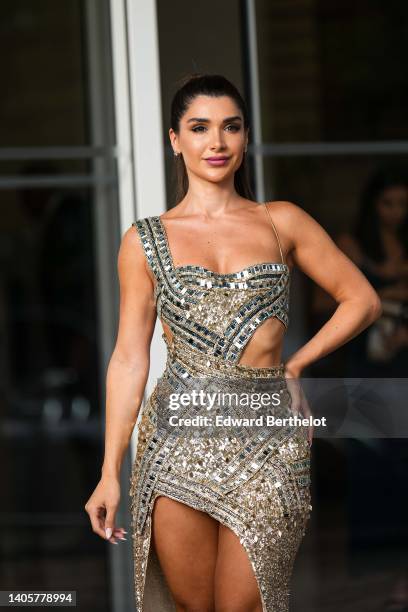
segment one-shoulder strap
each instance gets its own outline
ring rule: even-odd
[[[264,205],[275,233],[277,240],[279,248],[282,261],[283,264],[285,264],[285,262],[283,254],[279,237],[278,233],[274,224],[268,207],[266,202],[265,201]]]

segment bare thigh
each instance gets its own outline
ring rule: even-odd
[[[215,574],[214,586],[215,606],[216,612],[262,612],[262,605],[257,581],[246,551],[233,531],[220,523],[219,532],[218,553]]]
[[[152,537],[161,566],[178,611],[191,610],[199,612],[214,612],[214,575],[217,556],[219,522],[214,519],[207,514],[164,496],[159,496],[155,502],[153,512]]]

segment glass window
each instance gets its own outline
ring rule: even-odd
[[[261,96],[263,142],[348,141],[399,140],[408,138],[408,125],[406,114],[408,103],[408,76],[405,66],[408,18],[408,5],[401,0],[390,2],[359,2],[323,1],[283,2],[279,0],[256,0],[257,34]]]
[[[114,142],[108,1],[98,2],[91,20],[90,3],[78,0],[40,1],[14,0],[0,3],[0,51],[3,61],[1,97],[0,186],[2,209],[0,224],[0,356],[2,500],[0,516],[1,520],[2,585],[8,589],[77,590],[78,601],[83,609],[106,611],[110,609],[110,570],[107,543],[93,533],[84,506],[98,481],[103,458],[104,380],[102,374],[101,299],[108,283],[111,300],[116,288],[115,260],[119,240],[116,162],[112,149]],[[104,53],[94,54],[91,28],[97,29]],[[103,270],[100,264],[101,249],[110,249]],[[98,67],[92,56],[101,58],[101,74],[97,74]],[[112,233],[107,236],[102,231],[107,225]],[[97,125],[97,116],[103,116],[103,124]],[[109,215],[109,224],[101,222]],[[111,256],[112,268],[106,268]]]

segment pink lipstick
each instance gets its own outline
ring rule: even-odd
[[[206,160],[210,165],[215,166],[221,166],[225,165],[228,161],[230,157],[222,156],[216,156],[212,157],[206,158]]]

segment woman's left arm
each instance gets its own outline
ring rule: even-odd
[[[340,347],[356,336],[381,316],[382,310],[381,301],[376,291],[361,271],[338,247],[321,225],[300,207],[290,202],[285,202],[279,215],[282,219],[282,227],[286,228],[288,239],[291,243],[289,254],[296,266],[300,269],[324,290],[331,295],[338,305],[334,313],[313,337],[289,358],[285,365],[287,372],[297,378],[304,368]]]

